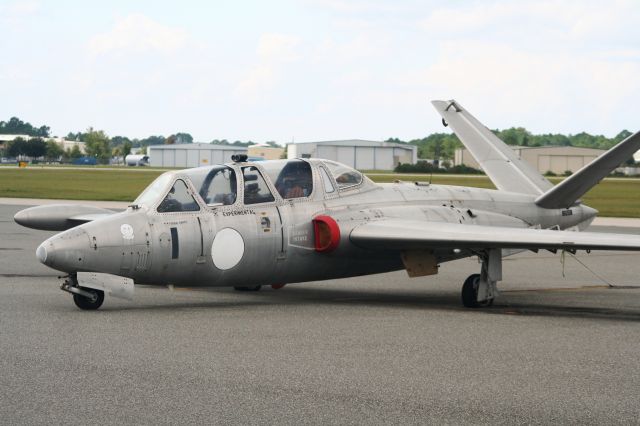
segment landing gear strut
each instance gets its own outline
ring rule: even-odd
[[[70,274],[61,286],[61,289],[72,294],[74,302],[79,309],[86,310],[96,310],[101,307],[104,301],[104,291],[85,287],[81,287],[79,286],[76,274]]]
[[[500,249],[488,249],[479,254],[479,257],[482,262],[481,273],[472,275],[467,278],[463,285],[461,294],[462,298],[462,302],[465,307],[474,308],[490,306],[493,304],[494,298],[498,295],[497,284],[502,278],[502,253]]]

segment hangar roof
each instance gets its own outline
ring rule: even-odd
[[[301,142],[295,142],[296,145],[301,144],[314,144],[318,145],[341,146],[352,146],[375,147],[391,147],[408,149],[412,150],[417,148],[415,145],[406,144],[389,142],[375,141],[358,139],[350,139],[346,140],[319,141]]]
[[[565,146],[547,145],[542,146],[509,146],[515,150],[538,150],[543,149],[553,151],[560,151],[565,150],[569,152],[578,152],[598,154],[602,153],[606,151],[605,149],[601,149],[585,147],[575,146]]]
[[[165,150],[185,149],[190,150],[199,150],[203,149],[216,150],[242,151],[246,151],[248,147],[233,145],[226,145],[206,143],[191,143],[189,144],[149,145],[148,149],[149,148],[156,150],[156,149]]]

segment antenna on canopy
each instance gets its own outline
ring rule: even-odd
[[[246,154],[236,154],[231,156],[231,160],[234,162],[246,162],[248,158],[248,155]]]

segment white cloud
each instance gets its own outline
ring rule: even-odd
[[[136,14],[140,7],[129,1],[118,6],[118,16],[104,26],[104,10],[76,3],[0,0],[0,14],[5,36],[0,43],[14,66],[0,70],[5,114],[40,114],[51,127],[62,124],[61,133],[91,124],[95,116],[105,117],[107,131],[142,136],[178,126],[210,138],[217,137],[262,139],[282,137],[300,139],[397,136],[411,139],[443,128],[427,100],[455,97],[490,127],[522,125],[534,131],[595,132],[614,133],[637,122],[634,104],[640,93],[640,12],[639,0],[517,0],[458,0],[450,2],[431,0],[304,0],[295,4],[260,6],[258,22],[251,18],[246,26],[233,25],[239,19],[247,18],[246,5],[231,3],[223,8],[213,3],[202,4],[197,14],[182,14],[179,3],[163,5],[144,15]],[[35,99],[60,99],[59,106],[53,110]],[[8,22],[9,11],[20,18]],[[247,113],[252,117],[252,126],[246,126]],[[93,38],[78,38],[90,30]],[[133,118],[130,110],[142,112]]]
[[[389,2],[373,0],[313,0],[312,3],[330,10],[342,13],[353,14],[359,14],[376,12],[379,13],[387,13],[396,11],[403,6],[395,1],[390,3]]]
[[[299,58],[299,53],[297,50],[300,44],[300,39],[294,36],[282,34],[263,34],[260,38],[258,45],[257,52],[261,59],[267,61],[291,61]]]
[[[20,28],[24,26],[26,22],[27,22],[40,14],[41,10],[41,5],[39,1],[31,0],[21,0],[19,1],[15,1],[3,4],[0,4],[0,22],[4,25],[8,26],[8,28],[3,28],[5,33],[7,29],[16,28]]]
[[[383,61],[385,55],[390,53],[390,43],[384,34],[380,34],[360,33],[349,39],[340,41],[330,38],[321,41],[315,48],[311,59],[315,62],[324,62],[328,65],[337,66],[343,66],[348,63],[362,63],[363,60],[379,58]]]
[[[40,10],[41,5],[39,1],[31,0],[23,0],[21,1],[16,1],[6,5],[5,9],[2,13],[6,13],[15,17],[32,15],[36,13]]]
[[[640,18],[640,11],[636,0],[617,0],[610,2],[603,2],[594,0],[574,1],[542,0],[533,2],[484,2],[461,6],[447,6],[436,8],[424,19],[420,22],[420,26],[432,36],[442,39],[456,39],[473,34],[475,38],[484,40],[501,38],[512,43],[527,41],[531,44],[554,43],[562,45],[569,43],[574,45],[589,42],[599,45],[610,43],[638,43],[640,35],[640,28],[634,25]]]
[[[273,87],[276,81],[276,76],[273,67],[269,65],[259,65],[246,72],[236,87],[236,95],[241,99],[252,102],[256,102],[263,95]]]
[[[554,8],[550,2],[541,2],[532,3],[513,2],[509,3],[485,3],[459,7],[442,7],[432,10],[428,17],[420,23],[423,28],[432,32],[438,32],[445,36],[451,37],[457,34],[486,29],[490,27],[495,28],[499,25],[517,26],[522,24],[523,20],[527,21],[540,19],[556,21],[562,18],[563,14],[558,14],[558,10]]]
[[[256,52],[258,57],[257,64],[251,67],[246,73],[242,74],[239,82],[237,83],[235,93],[238,99],[254,103],[261,99],[281,80],[284,73],[286,73],[286,65],[299,60],[303,57],[300,51],[301,40],[297,37],[290,35],[269,33],[260,35]]]
[[[133,14],[119,20],[112,29],[107,32],[92,37],[88,44],[91,54],[98,55],[111,52],[120,53],[142,53],[147,52],[172,53],[184,46],[188,38],[187,32],[181,28],[163,25],[143,15]]]
[[[482,2],[452,6],[447,5],[432,10],[419,24],[425,38],[437,49],[422,72],[410,74],[408,79],[436,97],[455,97],[463,103],[488,113],[487,125],[495,127],[521,125],[537,131],[579,132],[583,130],[613,134],[625,127],[633,127],[635,120],[629,109],[620,109],[620,105],[630,105],[640,93],[640,81],[636,78],[640,70],[640,28],[631,24],[640,20],[640,8],[635,0],[616,0],[606,3],[593,0],[575,1],[543,0],[534,2]]]
[[[538,131],[581,131],[574,126],[588,126],[592,129],[612,124],[614,116],[627,120],[627,127],[631,125],[629,114],[615,113],[623,105],[629,105],[640,92],[640,81],[636,77],[640,72],[640,64],[636,61],[614,61],[585,54],[576,54],[570,57],[552,53],[539,53],[521,50],[507,44],[469,41],[469,40],[444,43],[441,55],[412,82],[423,87],[437,97],[448,98],[455,97],[462,103],[473,103],[489,114],[498,114],[487,125],[495,127],[511,125],[522,125]],[[622,129],[610,127],[607,131],[614,132]]]

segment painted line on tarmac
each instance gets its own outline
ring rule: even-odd
[[[549,288],[527,289],[504,290],[500,290],[500,293],[515,293],[538,292],[573,292],[599,290],[640,290],[640,286],[624,285],[615,285],[611,286],[603,285],[586,285],[588,286],[571,287]]]

